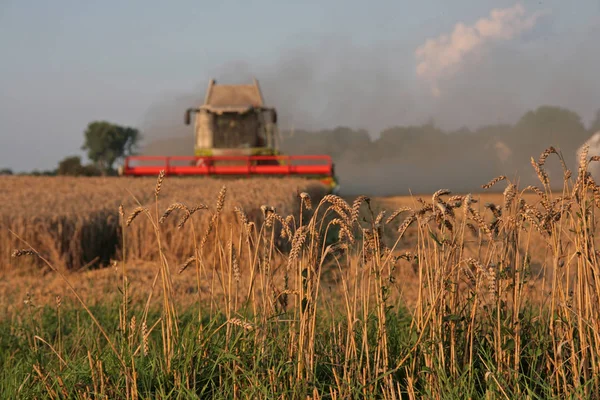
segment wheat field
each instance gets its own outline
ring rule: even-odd
[[[42,254],[55,266],[70,270],[79,270],[109,265],[112,260],[120,258],[123,250],[127,251],[129,259],[157,260],[158,255],[157,244],[152,235],[154,228],[146,219],[128,228],[128,240],[123,246],[121,230],[123,226],[120,211],[130,213],[136,209],[151,213],[162,212],[172,203],[179,202],[183,206],[196,207],[193,220],[198,229],[209,219],[208,214],[214,207],[210,202],[216,198],[223,186],[227,184],[228,202],[223,223],[228,224],[233,220],[235,207],[242,207],[249,216],[250,220],[259,223],[262,204],[274,207],[285,216],[295,212],[297,205],[294,200],[299,192],[306,192],[318,199],[325,194],[325,188],[321,184],[301,179],[277,180],[268,178],[247,180],[222,180],[206,178],[170,178],[164,183],[166,196],[155,203],[155,190],[156,178],[84,178],[62,177],[0,177],[0,185],[6,189],[0,193],[0,201],[3,205],[0,215],[0,269],[12,269],[15,259],[11,257],[12,251],[23,240]],[[194,247],[191,237],[181,236],[171,239],[178,228],[178,220],[171,218],[161,225],[164,236],[162,244],[164,253],[173,260],[192,255]]]
[[[61,257],[52,262],[41,250],[10,238],[12,264],[3,269],[3,316],[0,343],[7,351],[0,357],[2,397],[95,398],[387,398],[597,398],[600,391],[600,272],[596,238],[600,188],[588,172],[589,163],[600,160],[583,152],[577,171],[567,170],[558,151],[551,147],[531,163],[541,183],[522,188],[503,175],[482,184],[482,194],[455,194],[443,188],[429,196],[377,199],[361,196],[348,200],[291,182],[272,184],[277,196],[265,200],[265,184],[248,193],[247,186],[217,183],[210,194],[168,177],[145,181],[143,187],[122,180],[102,187],[113,195],[106,209],[113,211],[123,251],[112,254],[108,266],[100,269],[60,267]],[[564,166],[564,182],[550,182],[544,168],[547,162],[557,162]],[[25,195],[21,214],[14,212],[16,222],[35,215],[36,201]],[[38,228],[35,224],[12,229],[21,237]],[[35,266],[18,268],[17,260],[38,260]],[[103,202],[96,199],[85,203],[90,210]],[[95,190],[82,182],[79,194]],[[132,192],[142,200],[125,203]],[[65,206],[54,197],[55,207]]]

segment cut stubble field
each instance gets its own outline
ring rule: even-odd
[[[522,188],[501,175],[483,186],[482,193],[458,194],[442,189],[428,196],[347,199],[327,194],[320,184],[302,180],[260,181],[185,180],[167,177],[146,180],[17,178],[1,182],[14,188],[3,200],[1,249],[2,345],[9,350],[0,359],[2,370],[0,395],[7,397],[220,398],[592,398],[600,386],[600,282],[596,232],[600,187],[587,172],[589,163],[600,160],[583,152],[578,169],[572,172],[564,166],[564,182],[552,188],[544,168],[548,158],[563,163],[559,152],[551,147],[532,163],[541,184]]]

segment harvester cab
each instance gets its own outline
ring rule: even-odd
[[[239,155],[254,156],[260,155],[271,156],[279,154],[278,147],[277,114],[275,108],[265,107],[263,97],[258,83],[255,79],[252,85],[217,85],[215,80],[210,80],[204,103],[201,107],[187,109],[185,115],[185,124],[190,126],[192,113],[196,114],[195,125],[195,156]]]
[[[332,158],[328,155],[285,155],[280,152],[280,139],[275,108],[266,106],[258,81],[254,79],[252,84],[230,85],[217,84],[213,78],[209,83],[204,102],[200,107],[185,110],[184,123],[191,126],[194,115],[194,156],[131,156],[126,158],[121,173],[127,176],[141,176],[156,175],[163,169],[166,175],[193,176],[298,176],[321,180],[335,193],[338,189]],[[148,162],[153,165],[134,165]]]

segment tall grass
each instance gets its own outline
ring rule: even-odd
[[[141,221],[151,224],[159,258],[154,279],[162,298],[151,307],[152,286],[145,302],[130,302],[127,253],[119,265],[121,301],[89,308],[79,296],[80,307],[35,308],[1,325],[4,352],[0,359],[4,372],[1,378],[2,397],[202,398],[597,398],[600,386],[600,282],[596,244],[596,210],[600,203],[600,188],[587,172],[589,163],[600,160],[583,152],[577,172],[568,171],[559,152],[551,147],[532,163],[541,185],[522,188],[502,175],[483,186],[487,189],[505,183],[501,204],[478,204],[471,194],[453,195],[442,188],[429,199],[415,199],[416,206],[387,211],[375,209],[369,198],[362,196],[351,202],[330,194],[315,202],[306,192],[298,196],[299,212],[285,215],[267,203],[262,208],[262,222],[251,221],[242,208],[235,209],[236,221],[224,222],[228,190],[223,188],[213,203],[200,211],[181,203],[158,207],[168,181],[159,176],[153,206],[135,210],[122,209],[123,240],[127,242],[129,229]],[[163,226],[173,218],[181,224],[179,238],[193,238],[194,249],[175,266],[162,254]],[[191,307],[181,306],[172,284],[174,274],[186,275],[197,283],[197,303]],[[412,266],[418,276],[418,292],[414,306],[407,308],[402,301],[402,270]],[[553,192],[544,165],[552,155],[564,166],[563,189]],[[404,236],[409,229],[416,230],[416,242],[405,248]],[[25,246],[15,256],[40,257],[35,249]],[[203,212],[209,217],[200,230],[192,221]],[[526,201],[529,192],[536,193],[536,201]],[[45,264],[67,280],[50,262]]]

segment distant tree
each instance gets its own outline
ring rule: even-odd
[[[80,156],[69,156],[60,161],[57,171],[57,175],[76,176],[96,176],[101,175],[101,171],[94,165],[82,165]]]
[[[571,165],[575,160],[575,155],[578,147],[587,140],[589,134],[578,114],[565,108],[550,106],[542,106],[523,115],[514,128],[510,140],[510,147],[514,149],[518,163],[529,163],[530,157],[537,158],[542,151],[549,146],[553,146],[559,148],[565,157],[566,161]]]
[[[331,156],[336,160],[345,157],[362,156],[371,144],[371,140],[366,130],[354,130],[347,127],[339,126],[332,130],[323,130],[314,132],[304,131],[296,131],[293,136],[289,136],[288,132],[284,132],[285,139],[281,145],[283,152],[290,154],[319,154],[323,153]]]
[[[446,144],[449,140],[448,134],[438,128],[431,122],[426,124],[417,126],[398,126],[389,128],[381,132],[380,136],[374,143],[371,159],[384,158],[393,158],[406,160],[422,160],[426,158],[431,161],[445,155],[446,151]]]
[[[105,121],[96,121],[89,124],[84,134],[85,140],[82,150],[87,150],[88,158],[94,162],[103,175],[113,173],[113,164],[118,160],[126,156],[133,154],[140,138],[139,131],[133,128],[121,126]]]
[[[507,137],[512,132],[513,126],[509,124],[495,124],[493,125],[486,125],[481,127],[476,130],[475,135],[484,136],[488,138],[499,139],[503,139]]]
[[[88,165],[83,165],[81,169],[81,176],[91,177],[92,176],[98,176],[102,175],[102,171],[99,168],[92,164],[86,164]]]
[[[58,173],[57,172],[56,170],[45,170],[39,171],[41,170],[34,169],[31,173],[27,174],[23,174],[25,175],[38,176],[54,176]]]
[[[5,168],[4,169],[0,169],[0,175],[13,175],[13,171],[11,169]]]
[[[81,163],[81,158],[78,156],[69,156],[60,161],[58,166],[57,173],[59,175],[77,176],[81,175],[83,167]]]

